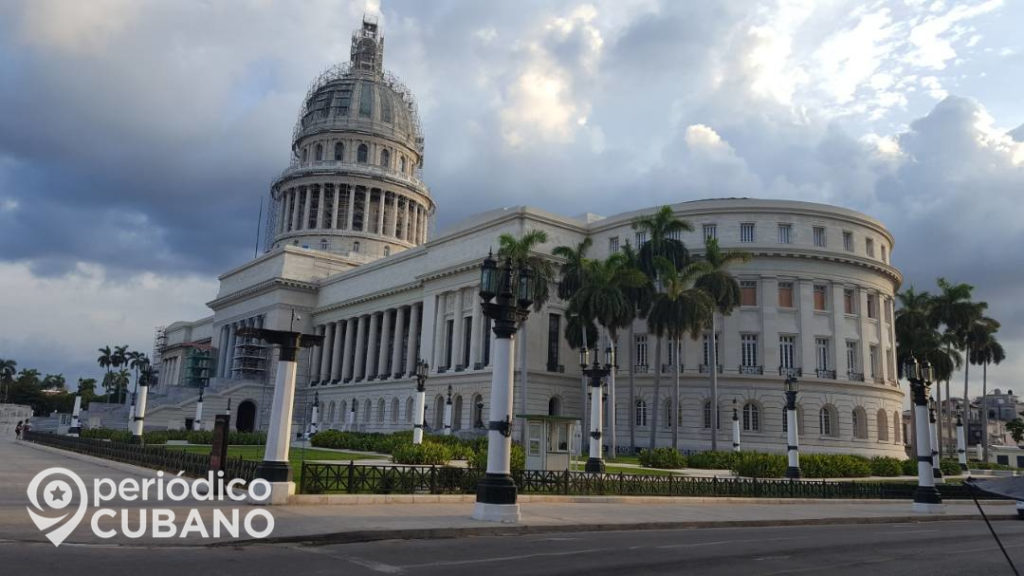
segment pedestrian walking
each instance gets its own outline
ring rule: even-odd
[[[16,439],[20,439],[23,429],[23,421],[19,420],[15,428]]]

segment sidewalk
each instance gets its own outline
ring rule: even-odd
[[[358,496],[334,495],[330,496],[299,496],[292,505],[267,508],[276,522],[270,541],[314,542],[349,542],[388,539],[452,537],[478,535],[571,531],[622,530],[821,524],[910,522],[980,518],[972,502],[947,503],[944,515],[913,514],[910,502],[857,500],[782,500],[715,498],[606,497],[520,496],[522,521],[515,525],[499,525],[471,520],[474,496]],[[26,488],[38,471],[60,465],[74,471],[90,486],[93,478],[154,478],[155,471],[76,454],[23,442],[0,441],[0,540],[52,546],[28,518]],[[137,524],[137,513],[145,506],[174,509],[179,528],[193,506],[208,521],[217,506],[237,508],[243,516],[253,506],[189,501],[165,504],[114,501],[104,506],[128,511],[132,528]],[[108,541],[95,536],[86,520],[68,537],[68,543],[93,544],[200,546],[214,544],[214,540],[197,538],[156,540],[145,537],[134,541],[120,536]],[[993,519],[1015,518],[1013,502],[986,503],[985,512]]]

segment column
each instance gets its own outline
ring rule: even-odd
[[[219,349],[218,353],[217,376],[223,378],[224,374],[225,361],[229,335],[229,328],[226,324],[220,327],[220,336],[218,342]]]
[[[795,305],[799,308],[798,312],[800,336],[801,355],[805,376],[815,377],[816,359],[816,336],[813,321],[813,282],[809,280],[798,280],[793,282]],[[833,342],[833,349],[839,347],[837,343]]]
[[[764,358],[765,374],[774,374],[776,369],[781,366],[781,359],[779,355],[778,312],[777,304],[778,300],[777,281],[774,277],[762,277],[759,282],[758,293],[761,321]],[[794,358],[794,367],[800,365],[798,359]]]
[[[346,322],[341,320],[334,323],[334,336],[332,342],[331,357],[332,355],[331,369],[329,377],[331,383],[336,383],[341,379],[342,359],[342,344],[344,340],[348,340],[351,334],[345,333],[343,324]],[[325,373],[325,379],[328,377]]]
[[[378,235],[383,235],[384,218],[385,202],[385,193],[383,189],[380,189],[378,194],[379,198],[379,202],[378,219],[376,231]]]
[[[447,293],[441,293],[436,296],[437,303],[435,309],[436,315],[434,325],[434,340],[432,369],[436,372],[444,363],[445,341],[444,336],[446,308],[447,308]]]
[[[324,228],[323,224],[325,211],[325,186],[321,184],[318,187],[319,191],[318,204],[318,211],[316,225],[317,229]]]
[[[358,322],[356,326],[356,340],[354,354],[355,365],[354,367],[353,376],[356,381],[362,380],[365,375],[366,349],[365,342],[366,338],[367,316],[363,315],[358,318]]]
[[[318,329],[318,334],[322,334],[324,338],[321,345],[318,348],[317,356],[319,359],[319,367],[314,376],[314,381],[324,381],[328,380],[331,369],[332,350],[331,345],[335,335],[333,323],[329,323]]]
[[[390,310],[384,310],[381,315],[380,345],[376,375],[379,380],[387,379],[390,375],[387,367],[389,358],[388,345],[391,341],[391,333]]]
[[[333,221],[332,226],[335,230],[340,229],[340,212],[341,184],[335,182],[334,187],[334,212],[332,216]]]
[[[395,320],[395,328],[393,336],[392,350],[391,373],[395,378],[400,377],[404,372],[403,366],[401,366],[402,350],[402,345],[405,325],[404,324],[405,315],[404,313],[405,307],[400,307],[395,310],[396,317]]]
[[[351,316],[347,321],[345,332],[344,360],[342,364],[343,368],[343,381],[348,382],[354,377],[354,365],[355,364],[354,355],[356,338],[358,337],[357,331],[357,319]]]
[[[420,244],[427,242],[427,236],[429,224],[427,211],[425,207],[421,207],[421,219]]]
[[[284,193],[279,190],[276,198],[278,215],[275,227],[277,234],[280,234],[284,232],[286,227],[285,223],[286,207],[285,197]]]
[[[418,223],[418,203],[413,203],[411,207],[411,215],[410,220],[411,228],[409,241],[414,244],[419,244],[418,240],[418,232],[419,228]]]
[[[852,371],[861,372],[865,377],[865,381],[870,381],[870,369],[866,367],[870,358],[869,336],[873,331],[871,327],[871,321],[868,316],[868,307],[867,302],[870,291],[865,289],[860,289],[861,294],[860,298],[862,305],[861,311],[860,336],[860,346],[858,352],[858,366],[848,368]],[[877,316],[881,316],[877,292],[875,295]],[[881,323],[881,317],[875,321]]]
[[[377,313],[370,313],[369,335],[366,345],[366,354],[365,377],[366,381],[372,379],[377,375],[377,365],[380,322],[380,315]]]
[[[236,331],[238,327],[238,323],[232,323],[231,326],[226,361],[226,378],[233,378],[233,371],[232,371],[237,339]]]
[[[390,222],[390,226],[389,230],[388,235],[393,238],[397,236],[397,227],[399,207],[398,204],[398,196],[392,193],[392,217]]]
[[[471,328],[473,332],[470,344],[470,356],[468,369],[476,369],[476,365],[482,362],[481,351],[481,344],[483,339],[489,339],[489,335],[483,332],[483,326],[481,304],[481,299],[471,291],[472,307],[472,321]]]
[[[303,189],[303,195],[305,202],[301,225],[301,229],[305,230],[308,229],[309,222],[311,211],[312,186],[305,186]]]
[[[350,185],[346,185],[348,196],[347,222],[346,229],[351,231],[353,228],[355,205],[355,197],[356,193],[355,186]]]
[[[463,302],[463,290],[458,288],[455,292],[453,318],[452,359],[452,363],[457,371],[466,368],[462,364],[464,353],[463,349],[464,339]]]
[[[417,357],[416,342],[420,335],[420,330],[419,313],[422,309],[422,303],[417,303],[410,307],[410,323],[409,334],[407,344],[407,352],[405,373],[408,375],[414,374]]]
[[[327,370],[324,365],[325,361],[329,355],[324,354],[324,346],[327,342],[328,336],[325,330],[325,326],[320,325],[315,327],[315,334],[320,335],[324,337],[322,344],[314,347],[313,354],[312,365],[310,368],[310,380],[314,384],[319,382],[322,374]]]
[[[412,242],[411,229],[412,231],[412,208],[413,204],[411,200],[407,198],[405,207],[406,215],[403,226],[403,241]]]
[[[293,187],[290,191],[291,201],[291,210],[292,214],[291,223],[291,230],[294,231],[298,230],[299,210],[299,190]]]

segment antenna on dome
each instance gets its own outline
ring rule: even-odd
[[[260,201],[259,211],[256,230],[256,237],[254,255],[254,259],[259,256],[259,251],[260,233],[262,222],[262,214],[263,202],[261,196]]]

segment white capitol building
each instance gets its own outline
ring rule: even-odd
[[[294,430],[303,430],[316,392],[320,403],[320,427],[385,432],[411,429],[417,358],[429,363],[427,424],[440,429],[444,402],[451,386],[454,430],[479,427],[489,401],[491,334],[477,295],[480,263],[502,235],[543,229],[549,238],[539,253],[592,238],[590,257],[604,258],[628,242],[636,246],[644,241],[630,226],[635,217],[657,211],[657,206],[606,217],[569,218],[527,207],[494,210],[460,222],[435,238],[428,233],[437,207],[421,176],[424,142],[411,93],[383,69],[383,40],[375,23],[367,22],[353,36],[351,63],[328,70],[314,84],[303,103],[293,138],[290,165],[271,185],[272,208],[264,254],[222,274],[210,317],[171,324],[160,333],[160,384],[153,389],[146,424],[155,428],[192,426],[199,385],[205,385],[204,429],[232,403],[232,427],[242,430],[267,428],[275,367],[274,350],[235,335],[244,325],[322,333],[324,346],[300,352]],[[878,220],[848,209],[806,202],[738,198],[685,201],[670,207],[696,229],[680,238],[698,255],[705,236],[715,236],[723,248],[749,251],[754,259],[731,269],[742,285],[743,305],[719,322],[720,448],[730,445],[733,406],[742,420],[744,449],[785,452],[783,368],[800,373],[799,416],[801,450],[905,457],[900,418],[904,396],[896,379],[892,299],[903,277],[889,262],[894,238]],[[658,409],[658,444],[671,444],[673,371],[681,370],[679,446],[688,450],[709,449],[712,431],[707,349],[704,341],[683,341],[681,358],[672,358],[666,341],[661,366],[654,366],[656,340],[641,320],[620,335],[615,399],[618,447],[646,447]],[[525,337],[517,340],[514,414],[583,415],[583,393],[577,353],[564,340],[566,302],[553,298],[526,322]],[[653,406],[655,372],[661,369],[661,406]],[[514,438],[522,438],[524,426],[517,421]]]

